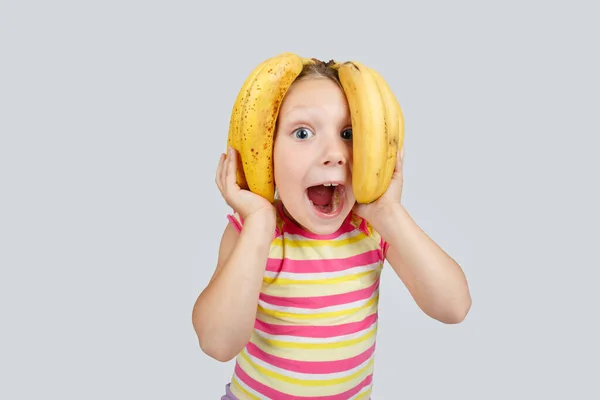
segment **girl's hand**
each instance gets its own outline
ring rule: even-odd
[[[385,219],[389,214],[389,208],[398,206],[401,202],[403,183],[403,168],[404,146],[402,149],[398,151],[395,168],[391,181],[385,193],[375,201],[369,204],[362,204],[356,203],[353,209],[358,215],[372,223],[382,218]]]
[[[255,216],[262,215],[270,221],[275,221],[276,209],[270,202],[263,197],[248,190],[241,189],[236,181],[237,159],[239,156],[236,150],[229,148],[229,155],[221,154],[217,170],[215,181],[224,199],[229,206],[239,214],[241,218],[246,219],[251,216]]]

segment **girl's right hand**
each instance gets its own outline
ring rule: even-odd
[[[234,149],[230,147],[228,155],[221,154],[217,170],[215,181],[224,199],[228,205],[240,215],[244,220],[251,216],[257,216],[261,215],[270,222],[274,222],[276,214],[276,209],[268,200],[263,197],[248,190],[243,189],[236,183],[237,162],[238,152]]]

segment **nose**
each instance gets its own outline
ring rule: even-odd
[[[345,164],[346,160],[341,153],[337,152],[339,153],[329,153],[325,160],[323,164],[327,166],[332,166],[337,165],[341,166]]]
[[[328,141],[325,151],[323,161],[323,165],[328,166],[342,166],[347,163],[348,153],[348,146],[341,138]]]

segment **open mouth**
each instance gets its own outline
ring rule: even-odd
[[[329,184],[323,184],[309,187],[306,192],[309,201],[316,211],[327,216],[335,216],[342,209],[345,190],[344,185],[340,184],[331,183]]]

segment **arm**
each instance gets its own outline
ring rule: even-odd
[[[460,266],[420,229],[401,204],[397,203],[382,213],[378,213],[381,217],[371,222],[374,228],[388,244],[386,259],[407,288],[420,309],[429,316],[444,323],[459,323],[465,318],[471,306],[471,299],[466,278]]]
[[[275,221],[258,215],[247,218],[239,235],[231,223],[228,224],[223,234],[219,250],[217,266],[209,283],[199,296],[193,308],[192,322],[202,350],[208,355],[220,361],[228,361],[237,355],[249,340],[254,325],[258,299],[275,226]]]

